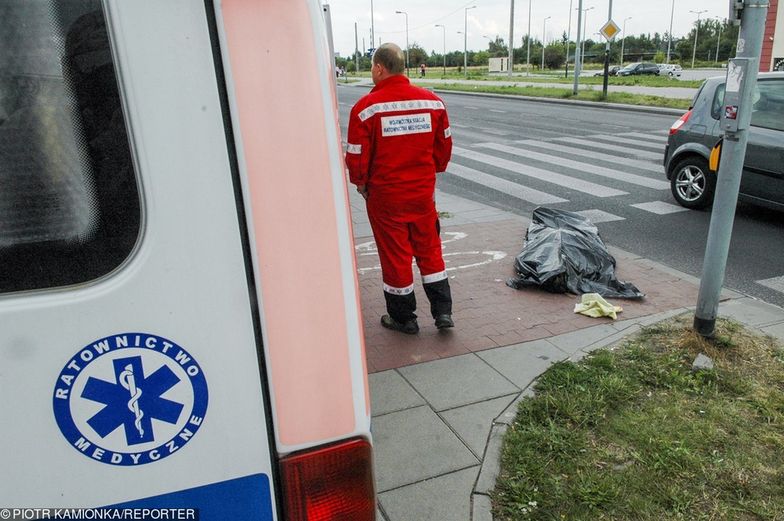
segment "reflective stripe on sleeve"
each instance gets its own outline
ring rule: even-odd
[[[394,287],[384,284],[382,289],[387,293],[395,295],[406,295],[411,294],[414,290],[414,285],[412,284],[406,287],[402,288],[398,288]]]
[[[434,283],[443,280],[447,278],[447,272],[445,271],[427,275],[423,275],[422,278],[423,284]]]
[[[451,129],[452,128],[448,127],[444,129],[444,138],[446,139],[451,137]]]
[[[398,112],[421,109],[440,110],[445,110],[444,104],[438,100],[402,100],[400,101],[394,101],[377,103],[368,107],[359,113],[360,120],[364,121],[378,113],[383,113]]]
[[[362,150],[362,145],[360,144],[355,144],[347,143],[347,153],[352,154],[361,154]]]

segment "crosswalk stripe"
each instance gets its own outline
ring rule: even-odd
[[[756,281],[757,284],[760,284],[776,291],[784,293],[784,276],[777,277],[766,279]]]
[[[452,151],[454,155],[477,161],[485,164],[514,172],[529,177],[599,197],[610,197],[629,194],[623,191],[579,179],[543,169],[530,166],[455,146]]]
[[[519,156],[538,161],[550,163],[603,177],[658,190],[669,189],[669,183],[658,179],[654,179],[638,175],[622,172],[596,165],[564,158],[559,156],[545,154],[494,143],[484,143],[477,145],[486,148]]]
[[[626,220],[626,218],[619,216],[597,209],[592,209],[588,210],[579,211],[575,212],[589,219],[593,224],[597,224],[606,222],[621,221]]]
[[[453,163],[449,165],[447,172],[456,176],[499,191],[522,200],[537,205],[562,203],[568,200],[543,192],[488,174],[472,168]]]
[[[653,202],[633,204],[631,206],[658,215],[664,215],[688,211],[689,210],[679,205],[675,205],[662,201],[653,201]]]
[[[644,160],[640,160],[621,157],[614,155],[597,152],[576,147],[572,147],[546,141],[532,140],[520,140],[513,143],[544,148],[548,150],[595,159],[605,162],[618,164],[652,172],[661,175],[663,174],[663,167],[659,164]]]
[[[626,136],[649,141],[657,143],[666,144],[668,140],[668,136],[646,134],[639,132],[630,132],[623,135]]]
[[[626,138],[624,137],[612,135],[597,135],[593,136],[589,136],[593,139],[597,139],[601,141],[609,141],[613,143],[621,143],[654,151],[658,151],[663,155],[663,146],[656,143],[652,143],[648,141],[644,141],[637,139]]]
[[[556,138],[557,141],[567,142],[596,148],[600,148],[604,150],[620,152],[620,153],[633,155],[640,158],[659,160],[663,159],[663,152],[657,153],[633,149],[627,146],[614,145],[597,142],[579,138],[569,137],[564,137],[562,138]]]

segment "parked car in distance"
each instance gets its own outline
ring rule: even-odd
[[[682,69],[681,65],[677,64],[658,64],[659,71],[658,75],[673,77],[680,77],[682,73]]]
[[[671,184],[671,191],[676,201],[684,207],[695,209],[706,207],[712,203],[716,184],[716,172],[709,170],[709,160],[711,151],[723,134],[720,125],[720,116],[723,105],[726,77],[716,77],[705,80],[695,96],[690,110],[674,123],[670,129],[664,156],[665,173]],[[740,187],[740,199],[784,211],[784,72],[759,73],[752,100],[753,104],[750,128]]]
[[[608,75],[611,76],[615,76],[620,69],[620,66],[614,65],[615,66],[610,66],[608,70]],[[599,77],[604,76],[604,69],[602,68],[593,75]]]
[[[659,75],[659,69],[656,63],[636,62],[627,65],[619,70],[617,73],[618,76],[641,75]]]

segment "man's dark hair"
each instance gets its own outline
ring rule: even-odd
[[[403,52],[400,47],[393,43],[384,43],[377,48],[373,56],[373,64],[380,64],[391,74],[402,74],[405,68],[405,61]]]

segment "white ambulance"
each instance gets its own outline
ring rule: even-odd
[[[91,507],[146,508],[149,516],[157,508],[191,508],[201,520],[371,520],[375,512],[369,402],[358,293],[331,59],[322,8],[318,0],[0,0],[0,423],[0,518],[31,518],[30,509]]]

